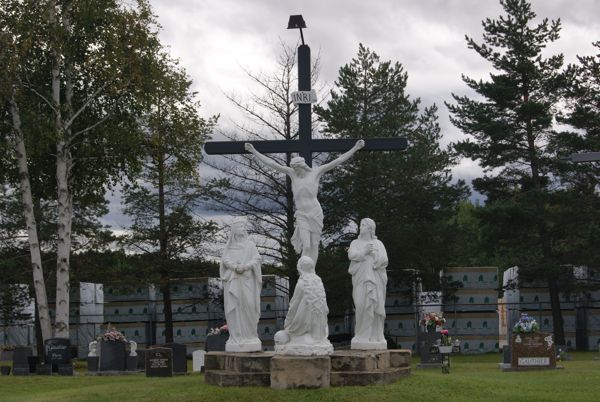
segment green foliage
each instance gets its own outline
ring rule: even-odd
[[[450,153],[440,147],[441,132],[437,119],[437,108],[434,104],[419,114],[420,99],[411,100],[405,90],[408,76],[400,64],[380,60],[376,53],[360,44],[357,57],[340,69],[339,76],[326,108],[317,107],[316,111],[325,126],[326,135],[344,138],[407,137],[410,148],[404,152],[360,152],[325,179],[322,196],[325,213],[325,233],[328,237],[327,247],[345,247],[355,235],[347,230],[363,218],[370,217],[377,223],[377,236],[387,245],[392,277],[399,278],[403,269],[418,269],[424,272],[425,282],[437,283],[435,272],[448,263],[453,232],[449,219],[460,200],[465,197],[467,190],[462,180],[453,185],[450,169],[455,162]]]

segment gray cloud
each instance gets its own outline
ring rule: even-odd
[[[298,39],[298,32],[285,30],[289,14],[303,14],[308,27],[303,33],[314,54],[321,53],[321,80],[331,85],[335,81],[339,68],[355,56],[360,42],[379,54],[383,60],[400,61],[409,73],[408,90],[412,97],[421,97],[424,106],[436,103],[440,109],[440,120],[446,144],[461,138],[462,134],[450,124],[443,102],[451,99],[450,93],[466,94],[468,90],[460,79],[462,73],[475,78],[487,78],[491,67],[465,45],[465,33],[479,41],[482,33],[481,21],[487,17],[495,18],[503,12],[498,0],[382,0],[369,2],[361,0],[344,1],[304,0],[255,1],[233,0],[205,1],[173,0],[151,0],[152,4],[162,26],[161,39],[170,46],[173,56],[178,57],[193,79],[203,105],[203,115],[222,114],[221,129],[232,129],[231,120],[243,121],[244,117],[227,100],[223,92],[244,95],[255,89],[240,67],[255,71],[268,71],[274,68],[281,41],[293,46]],[[566,63],[575,62],[577,55],[593,54],[592,42],[600,39],[600,0],[533,0],[532,5],[539,18],[561,19],[563,26],[561,39],[547,49],[549,53],[564,52]],[[478,166],[471,162],[465,162],[455,169],[455,175],[469,179],[479,174]]]

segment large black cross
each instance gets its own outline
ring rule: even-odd
[[[357,139],[313,139],[311,135],[312,119],[312,103],[299,103],[299,140],[269,140],[247,141],[213,141],[205,143],[204,149],[207,154],[241,154],[248,153],[244,147],[244,143],[251,143],[260,153],[297,153],[304,158],[308,166],[312,166],[312,153],[319,152],[345,152],[351,149],[356,143]],[[299,93],[306,93],[311,91],[311,59],[309,46],[304,43],[298,47],[298,87]],[[365,145],[362,150],[378,151],[397,150],[405,150],[408,144],[406,138],[397,137],[393,138],[371,138],[365,139]],[[294,28],[302,28],[306,26],[294,26]]]

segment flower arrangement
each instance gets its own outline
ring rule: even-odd
[[[105,333],[98,336],[97,340],[107,341],[111,341],[115,342],[119,341],[126,342],[127,340],[123,334],[114,327],[111,327],[110,324],[109,324]]]
[[[215,328],[210,329],[208,336],[218,335],[222,333],[228,333],[228,326],[229,325],[225,324],[223,326]]]
[[[452,346],[452,339],[449,335],[449,331],[447,329],[443,329],[440,331],[441,335],[440,345],[443,346]]]
[[[14,346],[10,345],[0,345],[0,351],[12,351],[14,350]]]
[[[522,313],[519,320],[513,328],[513,332],[519,334],[531,333],[535,333],[539,331],[539,326],[535,319],[534,319],[526,313]]]
[[[429,329],[433,329],[437,327],[441,327],[445,324],[446,320],[441,313],[439,314],[438,314],[434,312],[430,312],[425,315],[420,321],[420,325],[425,326],[429,331]]]

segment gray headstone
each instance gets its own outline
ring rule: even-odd
[[[32,356],[32,351],[30,347],[24,347],[18,346],[20,347],[15,347],[13,354],[12,363],[13,361],[13,367],[18,366],[25,366],[29,367],[28,358],[28,357]]]
[[[173,374],[173,370],[172,349],[168,348],[153,348],[146,351],[146,377],[171,377]]]
[[[97,356],[88,356],[87,359],[87,363],[88,371],[93,372],[94,372],[98,371],[99,357]]]

